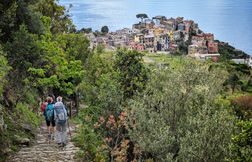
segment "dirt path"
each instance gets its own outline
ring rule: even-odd
[[[55,141],[50,141],[49,143],[46,127],[47,126],[43,125],[38,132],[35,143],[30,147],[24,147],[14,156],[9,158],[11,159],[6,161],[11,162],[74,162],[76,161],[74,157],[76,153],[78,150],[78,148],[74,146],[72,142],[70,141],[70,137],[68,134],[68,141],[67,145],[63,150],[58,147]],[[69,127],[73,135],[75,128],[76,127],[73,125]]]

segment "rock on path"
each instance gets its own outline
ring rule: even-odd
[[[43,125],[38,132],[35,143],[30,147],[24,147],[15,155],[8,160],[6,161],[11,162],[73,162],[78,161],[74,158],[79,149],[73,145],[74,144],[70,141],[70,137],[68,133],[68,141],[67,145],[63,150],[58,147],[55,141],[50,141],[49,143],[46,127],[47,126]],[[70,129],[73,134],[75,128],[74,126],[70,126]]]

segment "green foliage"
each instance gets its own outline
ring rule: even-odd
[[[2,39],[0,40],[5,42],[9,39],[8,36],[10,36],[11,32],[11,31],[15,26],[16,14],[17,6],[18,8],[16,1],[12,0],[10,1],[1,1],[0,4],[0,27],[1,31],[0,38]]]
[[[6,74],[10,68],[7,64],[7,58],[6,60],[5,55],[3,51],[2,50],[1,43],[0,45],[0,93],[1,95],[3,91],[3,87],[6,82],[5,77]]]
[[[79,30],[78,29],[77,33],[87,33],[87,34],[92,32],[92,28],[83,28]]]
[[[106,34],[110,31],[109,30],[108,26],[104,26],[101,28],[101,32],[104,34]]]
[[[66,58],[69,60],[81,60],[83,65],[85,64],[87,59],[91,53],[89,49],[89,40],[82,34],[62,34],[57,36],[56,40],[58,43],[60,47],[60,48],[64,50],[66,54]]]
[[[250,68],[248,65],[244,64],[237,64],[232,62],[228,62],[226,65],[227,71],[231,73],[234,72],[238,73],[239,74],[245,75],[249,75],[251,74],[250,69]]]
[[[7,43],[6,46],[7,56],[9,64],[12,66],[15,71],[17,70],[16,74],[20,76],[21,77],[22,76],[26,77],[28,75],[24,74],[26,73],[28,68],[33,66],[34,67],[38,66],[40,64],[40,60],[42,57],[39,51],[37,42],[39,38],[35,35],[29,33],[25,25],[21,25],[19,31],[13,34],[13,39],[12,41]]]
[[[252,93],[252,75],[248,80],[246,85],[243,86],[243,89],[244,91]]]
[[[137,14],[136,17],[136,18],[140,18],[142,23],[143,23],[143,19],[149,18],[148,17],[148,15],[144,13],[139,13],[141,14]]]
[[[3,119],[5,127],[4,129],[0,129],[0,161],[4,161],[7,155],[16,151],[18,151],[19,146],[17,142],[18,138],[27,138],[31,139],[34,138],[34,132],[35,128],[39,125],[39,119],[36,115],[35,113],[30,110],[30,106],[33,104],[25,104],[19,103],[16,108],[14,112],[11,112],[1,105],[0,106],[0,117],[3,116]],[[32,126],[31,127],[31,132],[26,132],[28,131],[24,129],[24,125]]]
[[[90,56],[87,61],[86,68],[84,76],[85,76],[82,82],[78,87],[78,88],[81,93],[83,97],[84,95],[84,100],[89,103],[95,103],[97,99],[98,88],[99,84],[99,80],[102,74],[106,74],[110,69],[109,70],[109,65],[105,62],[103,60],[98,54],[94,54]]]
[[[122,110],[123,95],[120,84],[118,82],[118,73],[113,70],[111,62],[108,61],[107,58],[102,57],[100,53],[97,53],[90,56],[87,61],[84,79],[81,84],[77,88],[84,100],[89,106],[82,110],[78,118],[81,125],[77,136],[75,141],[81,148],[82,152],[80,155],[82,160],[87,161],[108,161],[111,150],[107,149],[106,144],[104,141],[109,131],[106,129],[96,129],[95,125],[98,121],[101,116],[105,118],[112,114],[117,114]]]
[[[118,71],[119,73],[119,81],[124,92],[124,99],[133,97],[136,93],[140,92],[143,90],[148,79],[147,73],[147,69],[143,63],[143,54],[140,53],[136,51],[128,51],[123,49],[118,51],[116,56],[115,67]]]
[[[77,145],[80,146],[83,152],[80,157],[85,161],[102,161],[100,160],[108,161],[108,152],[110,151],[104,148],[105,143],[104,142],[104,134],[107,130],[96,131],[94,125],[98,120],[100,116],[107,116],[110,114],[116,114],[116,112],[119,112],[120,105],[122,101],[122,95],[119,84],[112,78],[114,78],[113,74],[102,74],[97,82],[98,85],[90,85],[93,89],[90,91],[85,91],[84,95],[92,95],[93,91],[96,90],[95,95],[96,95],[95,102],[91,102],[89,106],[82,111],[79,118],[81,125],[75,140]],[[83,87],[79,87],[84,91]],[[87,93],[91,92],[91,94]]]
[[[247,58],[249,55],[242,51],[236,49],[227,43],[222,42],[218,41],[219,43],[219,52],[221,55],[221,60],[227,60],[241,58]]]
[[[17,27],[22,24],[25,24],[30,32],[36,34],[43,34],[44,32],[44,27],[42,22],[40,19],[41,15],[40,13],[33,10],[33,6],[37,3],[36,2],[35,0],[28,1],[22,0],[17,2],[18,7],[16,12],[17,16]]]
[[[144,13],[140,13],[142,14],[137,14],[136,17],[139,18],[148,18],[148,15]]]
[[[33,7],[34,11],[38,12],[42,15],[51,18],[51,23],[50,30],[53,34],[60,33],[66,33],[73,32],[76,30],[74,25],[73,24],[71,18],[70,20],[69,10],[65,10],[67,9],[63,6],[60,6],[57,2],[56,0],[38,0],[36,4]]]
[[[82,81],[84,74],[84,68],[85,62],[90,53],[88,49],[89,43],[87,39],[82,35],[66,34],[61,33],[67,33],[74,32],[74,27],[68,13],[63,6],[60,6],[56,0],[4,0],[0,2],[0,95],[0,102],[1,106],[0,115],[0,142],[1,144],[0,151],[1,161],[8,153],[8,147],[16,151],[19,149],[15,142],[17,140],[15,136],[32,138],[30,133],[24,131],[23,125],[28,124],[35,128],[39,125],[39,120],[35,113],[38,113],[38,103],[39,97],[49,93],[56,95],[68,96],[74,96],[76,92],[76,87]]]
[[[231,74],[229,78],[228,78],[224,84],[225,85],[230,85],[232,92],[233,94],[236,88],[240,83],[240,80],[238,76],[236,76],[238,75],[234,73],[232,74]]]
[[[32,7],[35,3],[35,0],[29,1],[22,0],[18,1],[13,0],[7,1],[5,0],[0,2],[0,28],[2,31],[2,35],[0,36],[0,40],[4,42],[6,42],[11,39],[11,34],[19,30],[20,26],[20,25],[25,24],[30,32],[38,34],[42,34],[44,30],[42,22],[40,20],[40,14],[32,9]]]
[[[75,93],[75,87],[80,83],[82,78],[84,74],[83,65],[85,61],[89,54],[88,47],[88,42],[86,38],[79,35],[75,35],[69,34],[69,38],[67,35],[59,35],[54,41],[51,36],[53,35],[49,34],[41,38],[39,48],[40,48],[40,52],[44,54],[44,58],[41,59],[41,62],[43,62],[43,66],[38,68],[33,67],[28,69],[30,75],[29,79],[33,80],[33,86],[39,88],[37,87],[42,87],[45,92],[53,88],[53,93],[57,95],[67,96],[71,95]]]
[[[120,84],[118,83],[116,79],[117,79],[116,73],[111,73],[113,74],[105,74],[101,76],[99,88],[99,93],[97,97],[98,98],[97,103],[99,103],[99,105],[103,110],[103,115],[107,116],[107,115],[111,114],[115,114],[119,112],[120,112],[122,101],[123,103],[123,94],[120,88]]]
[[[96,52],[99,54],[103,53],[105,48],[106,47],[102,44],[98,44],[96,48]]]
[[[82,149],[80,154],[83,161],[131,161],[135,160],[172,161],[223,161],[227,159],[234,161],[251,161],[251,121],[241,121],[238,125],[239,130],[235,134],[231,145],[232,157],[229,156],[229,151],[227,147],[230,143],[234,119],[229,113],[230,101],[231,96],[226,96],[222,90],[223,79],[229,78],[226,83],[234,90],[241,84],[242,90],[250,91],[251,86],[251,70],[247,66],[230,63],[223,63],[209,68],[208,63],[203,64],[177,57],[160,56],[148,54],[153,60],[153,64],[159,63],[159,68],[150,72],[145,66],[142,59],[143,55],[136,51],[119,50],[114,58],[114,53],[104,53],[103,46],[98,46],[95,53],[89,50],[89,42],[82,32],[89,33],[92,29],[81,29],[79,34],[75,34],[75,28],[69,15],[70,8],[61,7],[56,0],[2,0],[0,4],[0,101],[0,154],[1,158],[6,156],[6,148],[10,148],[14,151],[18,150],[15,135],[31,138],[32,134],[24,131],[23,124],[29,124],[34,128],[39,125],[39,120],[35,113],[38,111],[38,98],[49,94],[60,95],[73,100],[78,100],[78,95],[85,104],[85,108],[78,117],[79,127],[75,142]],[[224,60],[233,57],[243,57],[247,55],[226,44],[220,43],[220,52]],[[93,34],[102,35],[109,32],[108,26],[104,26],[101,30]],[[239,109],[244,118],[249,119],[246,107]],[[185,53],[187,44],[179,44],[180,51]],[[143,21],[148,14],[139,14],[135,16]],[[240,103],[250,103],[250,98],[246,102],[240,101]],[[229,75],[222,71],[227,71]],[[220,97],[220,92],[224,94]]]
[[[216,69],[216,68],[224,70],[228,72],[228,78],[225,82],[224,85],[224,89],[227,90],[231,90],[232,93],[237,92],[242,92],[242,93],[246,92],[250,92],[250,88],[249,81],[251,77],[251,70],[247,65],[241,64],[237,64],[231,61],[227,62],[215,63],[210,63],[211,69]]]
[[[106,114],[113,113],[119,110],[120,104],[122,101],[122,93],[120,85],[117,80],[118,80],[118,73],[112,70],[111,64],[107,63],[103,58],[101,58],[99,54],[93,54],[88,60],[87,67],[85,75],[83,82],[79,85],[79,90],[84,97],[85,101],[89,103],[91,105],[99,105],[100,108],[103,109],[103,113]]]
[[[81,125],[78,130],[78,134],[75,138],[74,140],[76,144],[76,145],[80,147],[82,151],[79,155],[82,160],[85,161],[100,161],[104,160],[104,161],[108,160],[107,157],[107,151],[102,149],[101,147],[104,143],[102,139],[102,137],[99,133],[95,132],[94,127],[95,122],[98,120],[98,116],[102,113],[100,107],[90,106],[81,112],[79,116],[79,121]]]
[[[39,119],[34,112],[31,111],[30,108],[31,105],[18,103],[16,108],[17,110],[17,112],[16,112],[19,117],[20,115],[20,121],[21,119],[23,123],[29,124],[35,128],[37,128],[39,125]]]
[[[10,95],[5,95],[5,104],[10,106],[10,107],[14,108],[18,101],[24,95],[27,90],[31,87],[30,84],[25,81],[29,75],[28,70],[28,69],[32,67],[36,68],[40,66],[43,55],[40,53],[38,43],[38,36],[34,34],[29,33],[29,32],[25,26],[26,25],[21,25],[19,31],[16,32],[12,34],[13,40],[8,42],[4,45],[6,53],[6,57],[8,61],[8,65],[10,65],[12,69],[12,70],[8,72],[7,79],[8,83],[4,87],[5,93],[7,93]]]
[[[147,159],[151,158],[155,161],[171,161],[171,157],[176,161],[223,161],[229,155],[227,147],[231,139],[232,127],[232,119],[226,108],[220,103],[215,103],[214,101],[221,89],[221,85],[225,79],[225,73],[218,71],[209,71],[209,66],[188,60],[184,60],[182,66],[178,69],[173,69],[169,68],[156,71],[152,77],[145,91],[135,100],[130,103],[130,109],[129,122],[132,129],[130,129],[130,139],[134,141],[140,148],[141,154],[143,159]]]
[[[232,143],[231,147],[232,155],[230,161],[241,162],[248,162],[252,161],[252,140],[251,142],[252,136],[252,120],[249,120],[245,121],[239,121],[237,124],[239,131],[236,135],[234,135],[232,139]]]

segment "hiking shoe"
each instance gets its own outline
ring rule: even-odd
[[[64,143],[62,143],[62,147],[65,147],[67,145]]]

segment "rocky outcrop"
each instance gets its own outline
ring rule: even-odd
[[[28,138],[23,138],[17,135],[13,136],[15,137],[15,143],[18,145],[22,145],[29,146],[30,144],[30,139]]]

